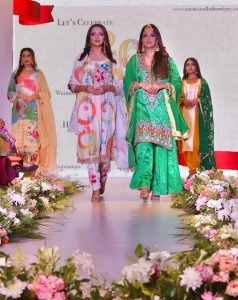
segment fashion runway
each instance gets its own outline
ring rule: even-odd
[[[43,246],[59,246],[62,252],[62,261],[69,257],[75,249],[79,249],[91,253],[93,256],[96,268],[96,273],[107,278],[115,279],[120,277],[120,271],[124,265],[128,264],[128,257],[133,255],[135,247],[140,243],[152,249],[157,244],[161,250],[166,250],[171,252],[185,250],[189,248],[189,241],[180,241],[174,235],[179,232],[177,228],[180,226],[181,219],[179,218],[180,210],[170,208],[171,202],[168,197],[161,197],[161,201],[144,203],[140,200],[138,191],[129,190],[129,184],[130,178],[109,178],[106,191],[103,200],[97,203],[91,203],[91,187],[87,186],[83,192],[73,196],[71,206],[62,212],[54,213],[51,218],[42,224],[42,233],[44,233],[46,238],[42,240],[23,239],[13,241],[1,248],[4,252],[13,254],[17,246],[22,246],[27,257],[27,263],[34,261],[34,257],[37,249]],[[85,179],[85,184],[89,183]]]

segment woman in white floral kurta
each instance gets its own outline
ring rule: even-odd
[[[123,93],[123,72],[121,68],[113,57],[111,50],[107,32],[104,26],[96,24],[89,28],[83,53],[76,59],[71,77],[69,81],[69,87],[72,92],[77,93],[77,97],[70,121],[69,131],[74,132],[78,137],[77,157],[79,162],[88,164],[89,179],[93,187],[92,201],[98,201],[105,188],[105,185],[110,168],[110,161],[115,160],[119,169],[127,170],[128,166],[126,137],[127,123],[126,108]]]

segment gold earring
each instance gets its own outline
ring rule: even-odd
[[[145,52],[145,47],[143,46],[142,45],[141,52]]]
[[[155,48],[155,50],[157,53],[160,49],[157,41]]]

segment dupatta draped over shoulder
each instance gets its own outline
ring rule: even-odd
[[[165,89],[159,91],[156,95],[152,96],[142,89],[138,89],[134,92],[131,88],[134,82],[148,82],[150,70],[147,70],[143,63],[141,54],[137,54],[132,56],[127,65],[124,80],[124,90],[127,103],[129,122],[129,126],[127,134],[127,140],[129,144],[129,167],[133,169],[136,165],[135,152],[135,147],[138,142],[151,142],[169,150],[171,150],[173,146],[173,138],[180,139],[186,139],[188,136],[188,127],[179,109],[177,104],[181,96],[182,88],[181,79],[177,67],[172,58],[169,58],[169,74],[168,78],[157,79],[156,82],[165,83],[170,83],[171,88],[171,92]]]

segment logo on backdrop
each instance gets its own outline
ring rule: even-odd
[[[13,14],[15,15],[19,15],[19,23],[22,25],[37,25],[47,23],[55,21],[54,20],[51,14],[54,6],[50,5],[42,5],[36,1],[28,0],[14,0]]]

